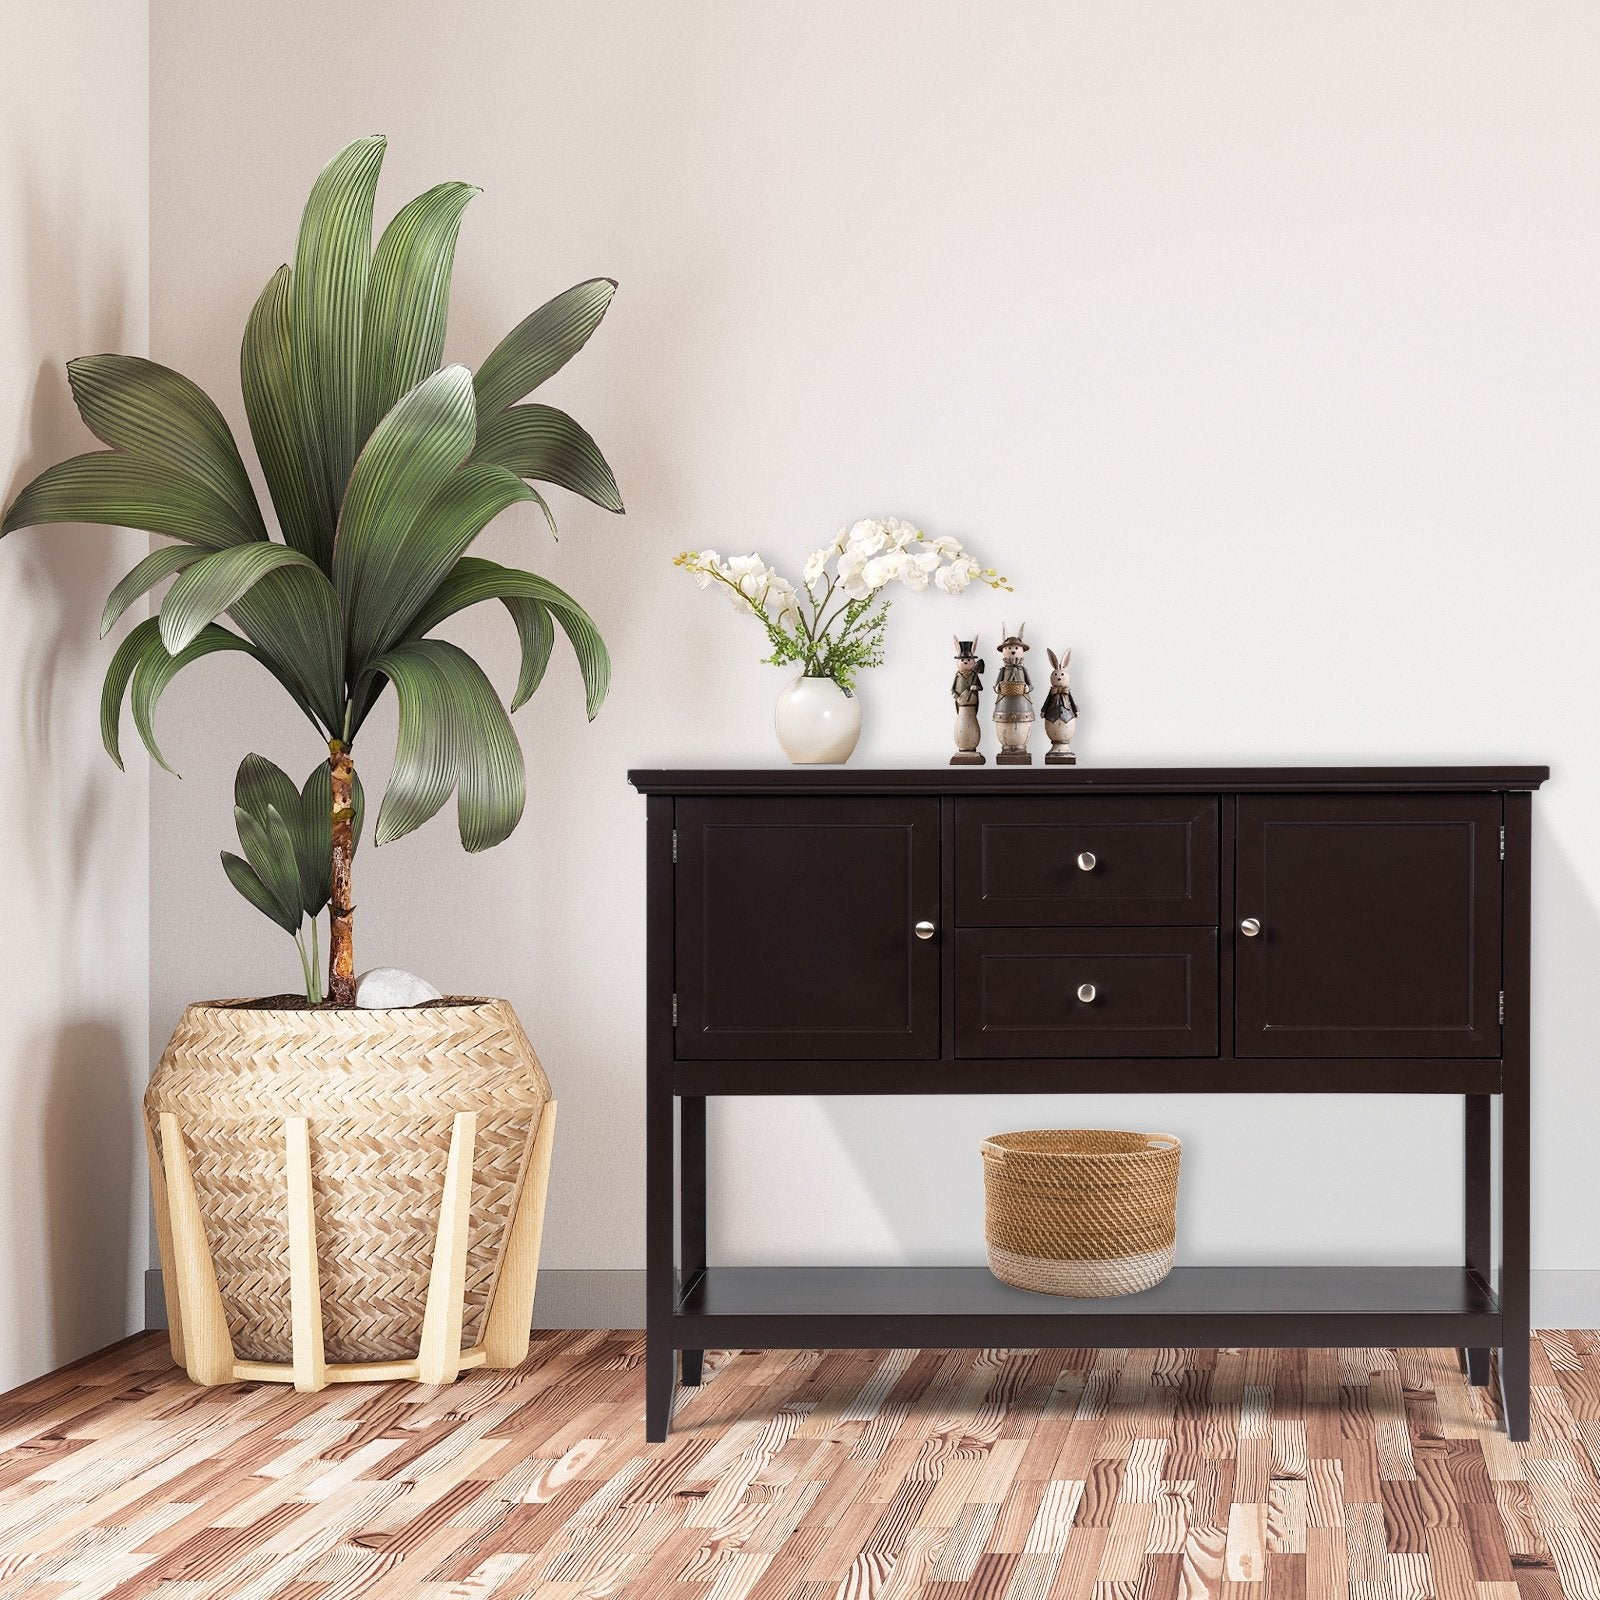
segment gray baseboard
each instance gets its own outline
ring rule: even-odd
[[[545,1269],[539,1275],[533,1326],[553,1329],[634,1328],[643,1327],[645,1295],[643,1270]],[[1600,1328],[1600,1270],[1535,1270],[1531,1276],[1533,1324],[1538,1328]],[[166,1328],[165,1302],[159,1268],[145,1274],[146,1326],[151,1329]]]
[[[643,1328],[645,1293],[643,1270],[544,1269],[539,1272],[533,1322],[535,1329]],[[167,1320],[161,1270],[149,1269],[145,1275],[145,1326],[152,1330],[167,1328]]]

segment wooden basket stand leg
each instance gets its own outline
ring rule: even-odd
[[[291,1382],[299,1391],[316,1392],[331,1383],[409,1380],[440,1385],[477,1366],[515,1367],[527,1356],[556,1113],[553,1100],[542,1107],[480,1343],[462,1351],[461,1339],[477,1113],[458,1113],[454,1118],[418,1352],[415,1360],[335,1363],[325,1362],[308,1121],[303,1115],[284,1118],[293,1360],[289,1364],[238,1360],[235,1356],[184,1140],[174,1113],[160,1114],[158,1151],[156,1131],[146,1124],[159,1252],[168,1295],[169,1335],[173,1358],[197,1385],[214,1386],[239,1381]]]

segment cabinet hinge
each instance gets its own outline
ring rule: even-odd
[[[671,1017],[673,1028],[677,1027],[678,1023],[678,997],[674,992],[671,1002]]]
[[[673,865],[676,865],[678,861],[678,833],[676,827],[672,831],[671,857]],[[1503,857],[1504,830],[1502,827],[1502,859]]]
[[[1499,830],[1499,857],[1503,862],[1506,857],[1506,827],[1502,824]]]
[[[1505,993],[1502,989],[1499,993],[1498,1008],[1498,1017],[1499,1023],[1503,1025],[1504,1021],[1505,1001]]]

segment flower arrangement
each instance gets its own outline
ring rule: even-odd
[[[890,599],[883,591],[896,582],[917,594],[931,586],[949,595],[959,594],[975,581],[1008,592],[1011,586],[994,568],[981,568],[956,539],[947,536],[931,539],[909,522],[896,518],[863,519],[841,530],[831,543],[810,552],[798,588],[756,553],[722,559],[715,550],[681,552],[673,563],[694,574],[702,588],[721,585],[739,613],[754,615],[766,631],[773,652],[764,660],[779,665],[801,663],[804,677],[829,679],[849,693],[857,673],[880,664]]]

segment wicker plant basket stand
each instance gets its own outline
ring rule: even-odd
[[[430,1006],[385,1011],[270,1008],[239,1000],[189,1006],[166,1048],[145,1097],[145,1120],[173,1358],[197,1384],[276,1380],[312,1392],[332,1383],[406,1379],[441,1385],[474,1367],[516,1367],[527,1355],[556,1108],[545,1073],[508,1001],[453,998]]]
[[[1037,1130],[997,1135],[983,1142],[988,1259],[992,1273],[1003,1281],[1028,1290],[1071,1297],[1115,1297],[1151,1288],[1169,1275],[1175,1255],[1175,1217],[1181,1146],[1175,1136],[1105,1130]]]

